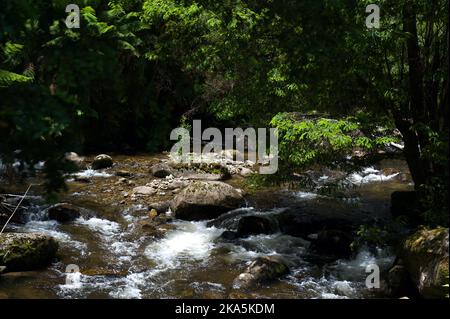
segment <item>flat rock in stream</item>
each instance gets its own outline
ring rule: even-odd
[[[266,256],[262,257],[259,257],[249,265],[245,272],[240,274],[233,282],[233,288],[238,289],[249,289],[266,282],[274,280],[288,273],[289,273],[289,268],[285,260],[278,256]]]
[[[42,268],[49,265],[55,257],[58,249],[58,243],[51,237],[47,235],[36,233],[4,233],[0,235],[0,264],[6,266],[6,271],[10,272],[15,271],[24,271]]]
[[[241,190],[235,188],[225,183],[217,181],[195,181],[176,195],[171,204],[171,208],[177,218],[185,220],[197,220],[212,219],[243,204],[244,200]]]

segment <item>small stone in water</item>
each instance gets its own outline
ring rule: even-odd
[[[153,219],[158,216],[158,214],[156,210],[155,209],[151,209],[149,213],[149,217],[152,219]]]

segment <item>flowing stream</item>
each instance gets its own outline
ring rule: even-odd
[[[394,257],[388,249],[379,250],[376,255],[363,248],[350,259],[341,259],[329,262],[317,261],[306,258],[309,241],[280,233],[268,235],[258,235],[230,242],[224,241],[219,238],[225,228],[232,228],[240,217],[247,214],[273,215],[282,211],[283,207],[263,210],[250,207],[243,208],[227,214],[236,218],[225,218],[220,227],[207,227],[207,221],[194,222],[174,220],[174,228],[161,239],[156,240],[142,235],[137,225],[144,216],[138,212],[143,208],[139,205],[134,205],[124,210],[113,220],[97,217],[81,217],[71,223],[63,224],[48,219],[45,209],[38,207],[28,212],[28,222],[22,225],[16,224],[11,225],[11,230],[27,232],[40,232],[53,236],[60,244],[59,261],[44,270],[3,274],[0,283],[0,292],[11,298],[234,298],[238,297],[265,298],[370,298],[378,295],[365,287],[366,265],[377,263],[383,270],[391,265]],[[371,210],[380,214],[389,214],[389,195],[393,189],[406,188],[405,183],[394,179],[395,175],[383,175],[378,171],[369,169],[362,175],[355,174],[350,177],[360,186],[359,196],[344,204]],[[233,281],[257,256],[281,255],[289,262],[290,272],[287,276],[249,291],[242,291],[233,286]],[[321,199],[317,194],[279,189],[293,201],[313,205]],[[83,271],[67,275],[66,266],[75,264]]]

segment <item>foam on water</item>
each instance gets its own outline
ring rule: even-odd
[[[176,222],[177,230],[171,232],[163,239],[148,246],[145,251],[145,255],[152,260],[157,261],[158,267],[169,268],[176,268],[184,261],[203,261],[207,259],[215,245],[213,241],[224,231],[214,227],[206,228],[206,222]]]
[[[76,218],[75,222],[81,225],[83,225],[89,228],[94,231],[94,232],[103,236],[104,237],[110,237],[114,236],[118,234],[120,230],[120,225],[117,223],[109,220],[97,218],[95,218],[85,219],[81,217],[77,219]]]
[[[60,225],[57,221],[51,220],[33,220],[28,222],[23,226],[21,230],[28,232],[36,232],[44,234],[51,236],[57,240],[61,244],[75,249],[80,251],[81,255],[87,254],[87,244],[72,239],[71,236],[64,232],[59,229]]]
[[[377,170],[372,167],[368,167],[358,173],[352,173],[348,178],[349,181],[354,184],[363,184],[373,182],[379,182],[388,181],[396,177],[399,173],[395,173],[388,175],[384,175],[381,171]]]
[[[87,169],[73,174],[72,175],[78,178],[83,178],[102,177],[110,177],[114,175],[101,171],[99,171],[91,169]]]
[[[317,198],[318,194],[310,192],[307,192],[299,191],[294,193],[295,196],[301,199],[305,199],[305,200]]]

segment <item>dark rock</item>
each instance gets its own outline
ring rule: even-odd
[[[237,237],[246,237],[251,235],[264,234],[271,234],[276,232],[277,228],[272,221],[268,218],[260,216],[243,216],[239,221],[237,231]]]
[[[244,200],[241,191],[225,183],[216,181],[195,181],[176,195],[171,204],[171,208],[174,213],[176,218],[187,220],[199,220],[215,218],[224,213],[237,207],[242,204]]]
[[[353,236],[347,232],[342,231],[338,230],[323,230],[318,233],[317,238],[311,244],[310,249],[319,253],[333,256],[337,258],[349,258],[352,254],[351,245],[353,241]]]
[[[156,164],[151,167],[151,172],[153,176],[160,178],[164,178],[167,176],[171,175],[175,175],[175,171],[172,167],[167,164],[163,163],[158,163],[160,164]]]
[[[108,155],[104,154],[100,154],[95,157],[92,163],[92,169],[96,170],[111,167],[113,164],[113,159]]]
[[[48,208],[48,215],[49,219],[56,220],[59,222],[69,222],[74,220],[80,217],[81,215],[81,209],[78,207],[68,203],[58,203]]]
[[[278,215],[278,222],[281,232],[292,236],[301,237],[308,240],[308,234],[317,233],[322,230],[329,229],[352,230],[355,226],[352,221],[347,219],[330,217],[330,216],[314,214],[310,212],[304,212],[301,210],[292,209]]]
[[[386,284],[384,288],[384,292],[385,294],[395,298],[406,296],[417,298],[421,296],[420,295],[417,288],[411,279],[406,268],[400,258],[396,260],[393,267],[388,270],[386,277]]]
[[[221,234],[220,238],[225,240],[226,241],[233,240],[237,238],[237,236],[236,232],[232,231],[225,231]]]
[[[46,235],[34,233],[4,233],[0,235],[0,264],[6,266],[6,271],[22,271],[38,269],[49,265],[56,255],[58,248],[58,243],[51,237]]]
[[[264,257],[259,257],[249,265],[245,272],[240,274],[233,282],[233,287],[237,289],[247,289],[252,288],[260,284],[270,281],[274,280],[288,273],[289,273],[289,268],[286,262],[281,258],[277,256],[266,256]]]

